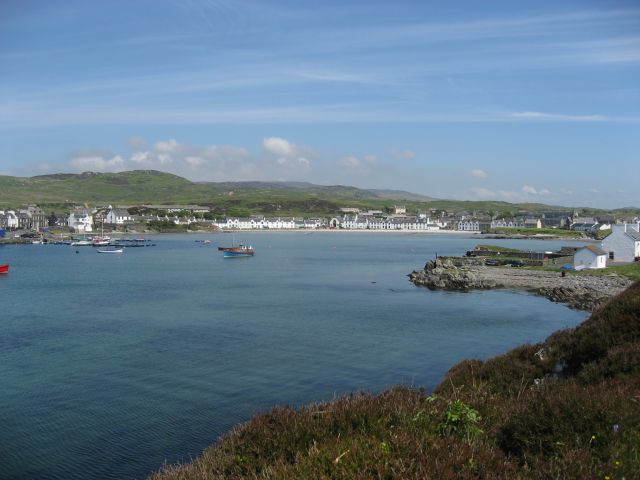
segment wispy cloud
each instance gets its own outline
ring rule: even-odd
[[[482,179],[487,178],[488,175],[487,174],[484,170],[480,169],[472,169],[469,173],[471,176]]]
[[[387,152],[392,158],[400,160],[411,160],[416,158],[416,153],[412,150],[407,149],[403,150],[399,149],[389,149]]]
[[[611,120],[611,119],[603,115],[582,115],[564,114],[530,111],[525,111],[521,112],[514,112],[510,114],[514,119],[532,121],[561,121],[584,122],[599,122]]]
[[[353,156],[344,157],[338,160],[337,165],[346,172],[351,173],[355,173],[361,175],[368,175],[372,173],[374,168],[378,162],[377,156],[373,155],[365,155],[361,157]]]

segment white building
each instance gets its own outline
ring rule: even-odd
[[[579,269],[587,268],[588,269],[597,269],[606,267],[606,261],[607,253],[599,247],[594,245],[588,245],[576,251],[574,255],[574,268]]]
[[[603,240],[602,244],[602,248],[608,255],[609,261],[624,262],[631,262],[640,257],[640,223],[634,224],[612,225],[612,233]]]
[[[497,220],[492,220],[490,225],[492,229],[495,228],[524,228],[525,226],[524,222],[520,221],[516,219],[508,219],[510,220],[502,219],[495,219]]]
[[[105,219],[105,223],[110,224],[120,225],[133,222],[133,218],[126,209],[119,209],[111,209],[108,213]]]
[[[78,210],[71,213],[68,220],[68,227],[73,228],[76,233],[89,233],[93,231],[92,227],[93,225],[93,217],[88,209],[84,209],[82,210]]]
[[[4,223],[7,224],[2,226],[10,230],[14,230],[18,228],[19,224],[18,218],[14,210],[8,210],[6,211],[0,211],[0,212],[4,217]]]
[[[456,226],[458,231],[480,231],[480,225],[479,221],[475,220],[464,220],[457,222]]]

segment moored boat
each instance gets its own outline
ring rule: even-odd
[[[92,242],[88,240],[78,240],[80,241],[75,241],[70,244],[72,246],[77,246],[75,247],[82,246],[91,246],[92,244]]]
[[[98,248],[96,249],[97,253],[123,253],[123,248]]]
[[[222,247],[223,255],[225,258],[244,257],[253,256],[255,252],[252,246],[248,245],[241,245],[243,244],[233,247]]]
[[[107,246],[109,245],[111,240],[110,237],[95,237],[92,242],[92,246],[96,247]]]
[[[8,274],[9,272],[9,264],[4,264],[0,265],[0,274]]]

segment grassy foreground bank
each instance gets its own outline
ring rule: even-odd
[[[309,479],[337,478],[468,479],[541,479],[546,478],[605,479],[639,478],[640,466],[640,285],[639,281],[612,300],[577,328],[558,332],[539,344],[522,346],[489,361],[467,360],[453,367],[432,395],[398,386],[378,395],[355,394],[332,402],[312,405],[299,409],[280,407],[259,415],[227,434],[190,464],[168,467],[152,476],[152,480],[246,478]]]

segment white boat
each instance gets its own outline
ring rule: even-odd
[[[123,253],[123,248],[110,248],[104,249],[98,248],[95,250],[99,253]]]
[[[73,242],[69,245],[74,246],[91,246],[92,244],[92,242],[88,240],[81,240]]]

